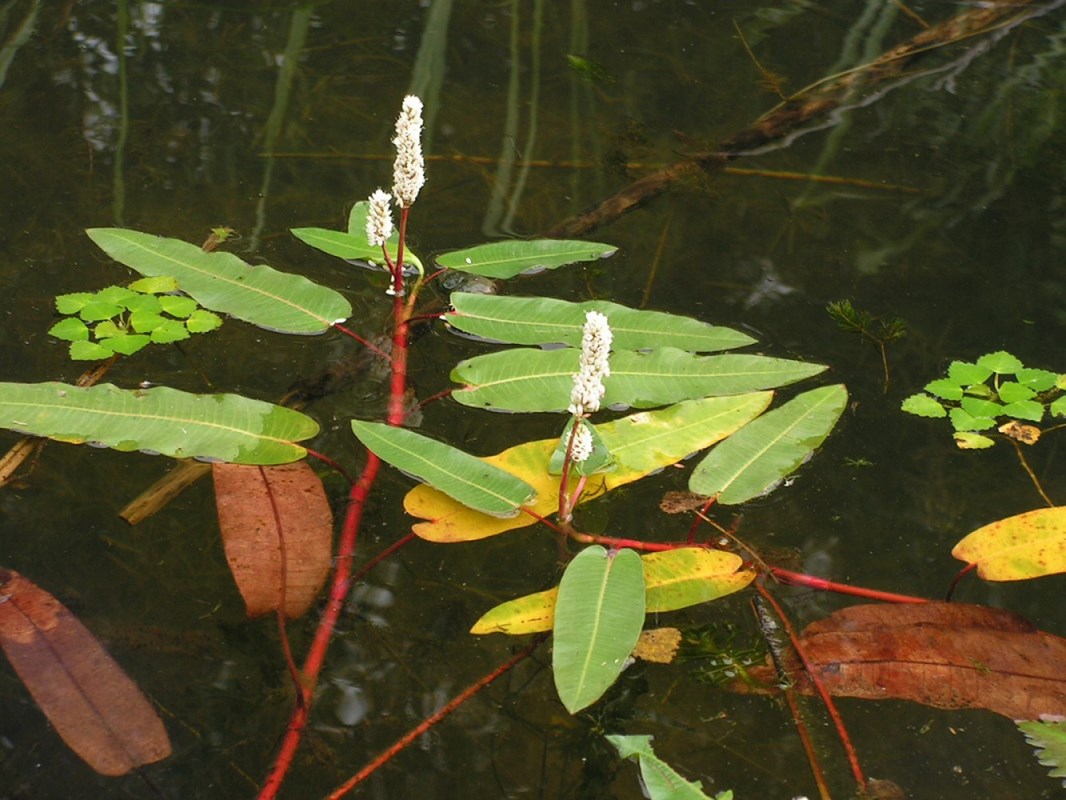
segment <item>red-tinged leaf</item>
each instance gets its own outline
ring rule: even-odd
[[[932,603],[909,605],[863,605],[845,609],[807,627],[800,641],[818,676],[831,694],[868,699],[905,699],[944,709],[983,708],[1016,720],[1066,714],[1066,640],[1037,630],[1023,618],[1004,610],[954,603]],[[798,690],[809,693],[814,689],[801,668],[794,670]],[[755,679],[774,681],[772,666],[750,670]]]
[[[59,601],[18,573],[0,568],[0,646],[37,704],[67,745],[92,768],[103,775],[117,776],[170,756],[171,748],[165,728],[149,701],[91,634]]]
[[[227,560],[251,617],[276,611],[284,605],[285,617],[298,618],[311,607],[326,581],[331,561],[333,518],[321,481],[306,460],[284,465],[263,467],[221,463],[213,464],[216,504]]]

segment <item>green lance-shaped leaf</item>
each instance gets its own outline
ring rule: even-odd
[[[624,668],[640,634],[645,614],[645,593],[641,558],[633,550],[607,551],[598,545],[584,549],[570,562],[561,580],[555,611],[553,657],[554,680],[561,700],[570,713],[575,713],[596,701],[614,682]]]
[[[519,507],[534,499],[535,491],[529,484],[507,472],[487,464],[483,460],[443,443],[406,429],[379,423],[354,420],[351,424],[353,432],[365,446],[387,463],[423,481],[468,507],[495,517],[512,517],[518,514]]]
[[[531,240],[512,240],[485,244],[437,256],[437,263],[442,267],[490,278],[507,279],[520,274],[555,268],[578,262],[593,261],[613,255],[618,248],[607,244],[570,240],[535,239]]]
[[[1034,510],[994,522],[972,532],[958,542],[952,551],[952,555],[964,562],[977,565],[979,575],[986,580],[999,581],[1022,580],[1066,572],[1066,506]]]
[[[384,267],[381,246],[370,246],[366,232],[366,227],[369,205],[368,201],[360,201],[354,205],[349,215],[347,232],[315,227],[291,229],[293,235],[308,245],[331,255],[347,260],[361,261]],[[413,252],[405,247],[404,256],[405,265],[422,270],[422,262]],[[397,256],[399,233],[395,228],[387,243],[389,255],[394,261]]]
[[[587,311],[595,310],[608,316],[614,348],[618,350],[638,350],[669,346],[694,352],[712,352],[742,347],[756,342],[750,336],[729,328],[714,326],[698,320],[662,312],[639,310],[601,300],[576,303],[551,298],[521,297],[455,292],[449,296],[454,309],[443,317],[456,330],[487,340],[522,345],[564,344],[580,348]]]
[[[605,737],[618,751],[621,758],[632,758],[637,760],[646,793],[651,800],[713,800],[704,793],[699,782],[685,779],[655,754],[651,746],[652,737],[648,735],[606,735]],[[715,800],[732,800],[732,791],[716,794]]]
[[[1063,778],[1062,785],[1066,788],[1066,721],[1023,721],[1017,723],[1018,728],[1025,736],[1028,743],[1035,749],[1038,762],[1042,765],[1051,768],[1049,775],[1056,778]]]
[[[125,229],[99,228],[86,231],[91,239],[114,259],[147,276],[168,275],[177,279],[182,290],[206,308],[226,314],[266,329],[285,333],[302,334],[322,333],[332,325],[348,319],[352,310],[346,299],[334,290],[314,283],[302,276],[277,271],[266,265],[250,265],[229,252],[206,252],[186,242]]]
[[[699,356],[674,348],[662,348],[648,352],[618,350],[610,354],[610,375],[605,381],[604,405],[645,408],[709,396],[737,394],[780,386],[798,381],[824,371],[823,365],[753,355],[733,354]],[[573,348],[544,351],[530,348],[518,348],[480,356],[461,362],[451,373],[452,380],[467,386],[452,393],[454,398],[465,405],[490,409],[523,412],[561,411],[568,407],[574,373],[579,369],[580,350]]]
[[[718,495],[718,503],[737,504],[768,492],[780,481],[800,466],[825,439],[835,425],[847,402],[847,392],[842,384],[807,391],[782,406],[763,415],[720,444],[696,467],[689,481],[689,488],[699,494]]]
[[[107,383],[87,388],[51,382],[38,384],[0,383],[0,427],[70,443],[92,443],[123,451],[146,450],[178,458],[200,458],[247,464],[278,464],[296,461],[306,456],[306,449],[295,443],[312,437],[318,433],[318,424],[308,416],[290,409],[230,394],[198,395],[161,387],[144,390],[123,390]]]

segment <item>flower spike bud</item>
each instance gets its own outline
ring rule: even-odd
[[[603,381],[610,373],[608,360],[612,341],[612,335],[606,315],[595,311],[587,312],[583,333],[579,372],[574,374],[569,412],[578,416],[597,411],[606,390]]]
[[[579,421],[575,423],[578,426],[573,435],[573,441],[571,447],[571,459],[573,463],[584,463],[591,455],[594,448],[594,444],[592,434],[585,423]]]
[[[369,196],[369,208],[366,225],[366,231],[368,242],[372,247],[384,246],[392,234],[393,226],[390,207],[390,196],[384,191],[379,188]]]
[[[399,205],[405,209],[412,205],[425,181],[424,162],[421,140],[423,121],[422,117],[423,103],[417,96],[409,95],[404,98],[401,112],[396,123],[396,137],[392,140],[396,150],[393,175],[393,193]]]

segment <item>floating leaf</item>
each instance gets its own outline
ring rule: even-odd
[[[1021,383],[1013,381],[1005,381],[998,388],[998,394],[1001,401],[1005,404],[1009,404],[1032,399],[1036,393],[1033,389]]]
[[[497,605],[481,616],[469,631],[475,635],[498,633],[517,635],[550,631],[553,627],[558,586],[550,589],[516,598]]]
[[[363,261],[369,264],[383,266],[382,247],[370,245],[366,233],[366,227],[369,205],[366,200],[355,203],[349,214],[347,232],[313,227],[292,229],[290,233],[305,243],[328,254],[347,260]],[[399,238],[399,232],[395,228],[387,243],[390,258],[396,260]],[[405,247],[404,257],[405,265],[410,265],[422,270],[422,261],[412,252]]]
[[[992,439],[982,435],[970,432],[959,431],[954,434],[954,441],[959,448],[964,450],[977,449],[986,449],[993,446],[996,442]]]
[[[483,460],[445,444],[406,429],[384,424],[353,420],[350,426],[361,442],[387,463],[426,482],[458,502],[474,510],[497,517],[515,517],[519,512],[519,507],[534,499],[535,493],[533,487],[510,473],[490,465]]]
[[[450,298],[454,310],[444,316],[445,321],[458,330],[483,339],[521,345],[563,344],[580,348],[586,312],[594,310],[606,315],[612,332],[613,347],[618,350],[636,350],[668,346],[695,352],[712,352],[746,346],[755,342],[753,338],[732,329],[715,326],[690,318],[660,312],[639,310],[600,300],[575,303],[549,298],[503,296],[462,292],[453,292]]]
[[[89,331],[84,322],[76,318],[67,318],[58,322],[49,329],[49,334],[59,339],[72,342],[77,341],[86,341],[89,337]]]
[[[1017,419],[1023,419],[1035,422],[1041,421],[1044,415],[1044,406],[1039,402],[1032,400],[1025,400],[1008,403],[1001,410],[999,415],[1008,416]]]
[[[1059,377],[1057,374],[1046,370],[1027,368],[1023,368],[1016,373],[1016,378],[1019,383],[1036,392],[1042,392],[1047,391],[1054,387]]]
[[[191,335],[184,323],[178,320],[167,320],[161,325],[153,330],[151,334],[151,341],[158,344],[171,343],[188,339]]]
[[[1016,441],[1029,445],[1035,444],[1039,439],[1041,435],[1040,429],[1035,426],[1022,424],[1015,420],[1011,420],[997,428],[999,432]]]
[[[956,431],[973,431],[988,430],[996,426],[996,422],[994,418],[985,416],[975,417],[963,408],[959,407],[950,409],[949,416],[953,426]]]
[[[192,333],[204,333],[216,329],[221,326],[222,320],[219,316],[209,311],[198,309],[190,315],[186,321],[187,329]]]
[[[751,570],[741,570],[742,559],[734,554],[703,548],[690,547],[642,555],[647,613],[660,613],[714,600],[745,588],[755,577]],[[515,635],[552,630],[558,588],[551,589],[517,598],[498,605],[483,615],[470,630],[478,635],[497,632]]]
[[[1063,778],[1062,784],[1066,787],[1066,722],[1045,720],[1041,721],[1034,720],[1018,722],[1018,727],[1025,735],[1027,742],[1036,749],[1037,760],[1040,764],[1052,768],[1049,773],[1050,777]]]
[[[990,367],[966,362],[954,361],[949,365],[948,374],[948,378],[953,382],[960,386],[967,386],[980,383],[984,381],[993,374]]]
[[[198,307],[196,301],[190,297],[171,295],[158,298],[157,302],[162,309],[168,314],[174,317],[181,318],[188,318]]]
[[[988,369],[997,374],[1013,374],[1024,368],[1020,360],[1011,354],[1004,351],[998,351],[993,353],[987,354],[978,359],[977,365]]]
[[[77,314],[94,295],[93,293],[85,292],[76,292],[57,296],[55,299],[55,304],[57,311],[61,314],[68,315]]]
[[[602,401],[605,406],[652,407],[705,396],[738,394],[785,385],[816,375],[826,369],[823,365],[752,355],[732,354],[699,356],[673,348],[662,348],[647,352],[619,350],[610,355],[610,375],[604,382],[606,393]],[[452,397],[465,405],[518,412],[564,411],[569,405],[573,378],[579,367],[580,350],[573,348],[546,351],[522,348],[498,352],[463,361],[452,371],[451,379],[467,387],[453,392]]]
[[[832,695],[872,699],[904,699],[943,709],[984,708],[1014,720],[1066,714],[1066,640],[1039,631],[1021,617],[1003,610],[956,603],[926,603],[922,604],[882,604],[855,606],[839,611],[805,629],[800,641],[811,668]],[[788,664],[797,691],[813,693],[813,687],[800,664]],[[776,681],[776,670],[770,665],[749,669],[749,675],[759,681]],[[743,692],[750,690],[739,683],[731,688]]]
[[[100,444],[120,451],[147,450],[178,458],[202,458],[253,464],[285,463],[303,458],[307,450],[295,443],[316,435],[319,427],[311,418],[287,408],[230,394],[195,395],[163,387],[128,392],[106,383],[87,388],[53,382],[37,384],[0,383],[0,427],[66,442]]]
[[[635,758],[639,765],[643,787],[649,800],[712,800],[703,791],[700,782],[686,780],[671,767],[656,756],[651,747],[652,736],[648,735],[606,735],[605,737],[618,751],[621,758]],[[716,794],[714,800],[732,800],[733,795],[731,791]]]
[[[1066,506],[1035,510],[997,521],[976,530],[962,539],[951,552],[954,557],[969,564],[977,564],[978,574],[986,580],[999,581],[1021,580],[1066,572]]]
[[[224,313],[258,326],[283,333],[310,334],[320,333],[351,315],[351,306],[343,296],[331,289],[313,283],[303,276],[280,272],[265,265],[251,266],[229,252],[205,252],[199,247],[179,240],[155,236],[131,230],[114,228],[98,228],[86,231],[91,239],[114,259],[147,276],[165,275],[177,278],[182,289],[203,307]],[[111,318],[117,311],[97,319]]]
[[[332,555],[333,516],[321,481],[306,460],[279,466],[253,466],[217,463],[212,465],[217,513],[227,559],[232,574],[245,602],[249,616],[253,617],[283,609],[286,618],[293,619],[303,615],[314,603],[328,576]]]
[[[578,262],[593,261],[613,255],[618,248],[600,243],[568,240],[534,239],[530,240],[511,240],[486,244],[447,253],[437,257],[436,262],[443,267],[488,278],[507,279],[523,273],[555,268]]]
[[[643,555],[645,582],[647,593],[646,606],[649,613],[671,611],[710,601],[736,592],[746,587],[756,577],[752,570],[740,570],[743,560],[734,553],[697,547],[686,547]]]
[[[638,479],[703,449],[731,434],[765,409],[772,399],[772,392],[763,392],[719,398],[710,398],[678,404],[666,409],[633,414],[595,427],[617,463],[615,470],[591,478],[581,498],[583,502]],[[472,541],[533,524],[534,518],[525,514],[509,519],[499,519],[473,511],[428,486],[419,486],[405,496],[404,507],[412,515],[429,521],[413,526],[414,533],[425,539],[440,542]],[[483,460],[523,479],[536,490],[536,498],[526,506],[541,516],[551,516],[558,508],[559,478],[548,473],[549,459],[557,444],[556,438],[519,445]]]
[[[964,397],[961,402],[961,408],[970,415],[975,418],[994,418],[1003,414],[1003,406],[999,403],[985,399],[973,397]]]
[[[136,292],[148,294],[159,294],[176,291],[178,287],[177,280],[172,276],[155,276],[137,279],[129,284],[128,288]]]
[[[689,490],[701,494],[718,496],[718,503],[737,504],[768,492],[781,480],[800,466],[825,439],[835,425],[847,402],[847,393],[842,384],[808,391],[753,421],[714,449],[695,469],[689,481]]]
[[[71,360],[102,360],[110,358],[114,355],[113,351],[108,349],[97,343],[86,341],[74,341],[70,347],[69,352]]]
[[[94,770],[108,776],[124,775],[141,766],[170,756],[171,744],[161,721],[148,700],[86,628],[54,597],[17,573],[0,568],[0,647],[43,713],[66,744]]]
[[[591,546],[579,553],[568,565],[559,586],[554,625],[553,672],[556,688],[565,707],[572,714],[592,704],[612,685],[624,668],[640,634],[645,612],[643,573],[641,558],[633,550],[607,551],[601,546]]]
[[[924,389],[931,394],[946,400],[955,401],[961,400],[963,396],[963,391],[962,387],[952,381],[945,379],[937,379],[925,385]]]
[[[129,356],[134,354],[148,345],[152,340],[149,336],[141,334],[125,334],[111,337],[101,340],[101,344],[103,348],[117,354]]]
[[[927,394],[915,394],[905,399],[900,408],[905,412],[924,417],[931,418],[939,418],[946,417],[948,413],[946,409],[938,402]]]
[[[1049,405],[1049,410],[1052,416],[1066,416],[1066,396],[1057,399]]]

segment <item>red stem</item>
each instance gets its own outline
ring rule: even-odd
[[[845,585],[802,573],[798,573],[775,567],[770,567],[770,573],[782,583],[855,596],[878,601],[894,603],[907,603],[914,604],[931,602],[925,598]]]
[[[759,579],[754,585],[758,592],[772,607],[791,640],[793,647],[812,683],[816,689],[835,727],[845,751],[851,770],[860,790],[860,797],[866,794],[867,782],[860,765],[857,754],[844,725],[834,701],[815,671],[808,658],[791,623],[770,592],[766,588]]]
[[[381,465],[380,458],[368,450],[368,458],[360,477],[350,490],[349,503],[343,526],[327,602],[303,666],[297,702],[291,715],[273,766],[258,796],[258,800],[273,800],[279,791],[301,741],[309,716],[313,695],[332,635],[350,590],[352,562],[363,512]],[[407,343],[407,311],[402,293],[403,244],[408,208],[401,211],[400,238],[396,263],[391,266],[394,292],[393,301],[394,330],[391,360],[392,364],[387,422],[392,425],[402,425],[405,414]]]
[[[425,719],[417,726],[408,732],[351,778],[328,795],[329,800],[335,800],[342,797],[430,729],[468,700],[530,655],[546,636],[540,636],[528,646],[488,674],[469,686],[439,710]]]

